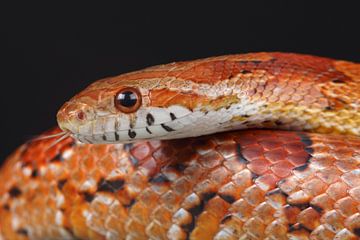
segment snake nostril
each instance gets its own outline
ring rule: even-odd
[[[77,116],[78,120],[83,121],[86,119],[86,113],[85,115],[84,111],[80,110],[76,113],[76,118]]]

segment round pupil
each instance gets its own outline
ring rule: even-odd
[[[123,91],[125,92],[121,92],[118,96],[118,100],[121,105],[125,107],[131,107],[135,105],[137,101],[137,97],[135,93],[130,91]]]

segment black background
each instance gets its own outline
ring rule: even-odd
[[[238,1],[238,5],[223,1],[204,2],[197,5],[193,2],[168,1],[166,5],[144,4],[151,1],[139,2],[133,5],[69,5],[68,6],[35,4],[31,1],[31,5],[17,4],[10,6],[2,6],[1,47],[2,68],[1,73],[0,159],[3,159],[20,144],[56,124],[55,116],[58,109],[64,102],[80,90],[97,79],[130,71],[157,64],[225,54],[264,51],[280,51],[306,53],[360,62],[360,28],[359,7],[355,5],[355,1],[313,1],[305,2],[295,1]]]

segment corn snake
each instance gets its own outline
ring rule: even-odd
[[[37,239],[41,238],[62,239],[238,239],[357,239],[360,235],[360,173],[359,169],[360,155],[360,107],[360,64],[305,55],[278,53],[256,53],[219,57],[161,65],[95,82],[64,105],[57,114],[60,128],[78,140],[69,137],[52,146],[53,139],[34,141],[20,147],[8,160],[1,170],[0,177],[4,182],[0,184],[0,229],[4,239]],[[44,135],[59,133],[60,129],[54,129]],[[240,130],[249,128],[267,128],[267,130]]]

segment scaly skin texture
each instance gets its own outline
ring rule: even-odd
[[[303,55],[275,53],[259,53],[255,54],[233,55],[158,66],[96,82],[65,104],[57,115],[61,128],[77,127],[85,123],[78,116],[79,111],[84,113],[85,120],[100,118],[99,111],[102,116],[121,115],[113,106],[114,94],[126,86],[138,87],[143,97],[143,110],[154,107],[164,108],[179,105],[194,111],[212,112],[221,109],[231,109],[232,104],[265,102],[253,116],[233,115],[232,122],[249,121],[244,127],[265,127],[309,130],[328,134],[324,134],[271,130],[255,130],[235,131],[194,138],[142,141],[126,144],[83,144],[69,137],[53,146],[54,139],[35,140],[22,146],[8,158],[0,173],[0,239],[228,239],[286,239],[294,237],[298,239],[358,239],[360,235],[360,138],[356,136],[337,135],[333,133],[359,135],[360,127],[360,64]],[[134,122],[127,127],[136,126],[138,114],[125,115]],[[57,128],[44,134],[53,134],[61,131]],[[255,123],[267,114],[272,116]]]
[[[360,171],[360,138],[280,131],[260,130],[248,130],[180,140],[141,142],[135,144],[101,145],[78,144],[69,138],[48,151],[44,151],[52,141],[46,140],[25,145],[15,152],[0,172],[1,179],[5,179],[0,186],[1,201],[0,222],[4,239],[62,239],[67,238],[96,239],[244,239],[286,239],[292,236],[317,239],[356,239],[360,234],[360,216],[358,207],[360,203]]]

